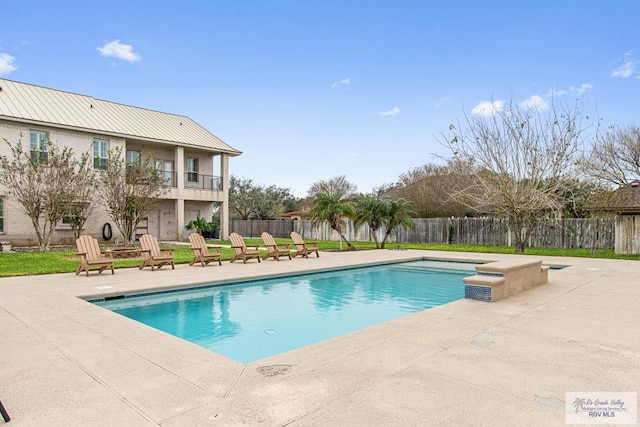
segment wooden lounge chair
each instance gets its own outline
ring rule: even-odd
[[[250,247],[255,249],[250,249],[246,246],[242,237],[234,232],[229,235],[232,244],[231,248],[233,248],[235,252],[235,256],[229,261],[232,263],[237,260],[242,259],[244,264],[249,259],[253,258],[257,258],[258,262],[260,262],[260,253],[257,245]]]
[[[175,267],[173,253],[173,248],[162,250],[160,248],[157,239],[153,236],[149,234],[144,234],[139,239],[142,248],[141,253],[143,256],[143,262],[138,269],[142,270],[145,266],[150,266],[153,272],[155,265],[159,268],[167,264],[171,264],[173,270]]]
[[[197,233],[193,233],[189,235],[189,239],[191,244],[191,248],[194,252],[194,257],[190,264],[188,265],[192,266],[197,262],[201,263],[202,267],[207,265],[213,261],[217,261],[221,266],[221,257],[220,248],[215,248],[215,252],[210,252],[205,240],[203,236]]]
[[[97,239],[88,235],[82,235],[76,240],[76,244],[78,252],[77,254],[80,258],[81,262],[76,272],[76,276],[82,271],[86,271],[86,276],[89,276],[89,269],[92,267],[99,267],[99,273],[102,273],[105,269],[110,268],[113,275],[114,273],[113,259],[110,253],[107,257],[101,253]]]
[[[289,244],[277,244],[271,234],[267,232],[263,232],[261,236],[264,243],[267,249],[267,254],[263,258],[263,260],[272,257],[277,261],[279,261],[280,256],[287,256],[291,261],[291,252]]]
[[[294,231],[291,231],[290,235],[295,246],[297,250],[293,257],[300,255],[307,259],[309,254],[316,253],[317,257],[319,257],[318,245],[317,242],[305,242],[300,234]]]

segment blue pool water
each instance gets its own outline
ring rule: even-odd
[[[461,278],[474,274],[473,265],[423,260],[418,261],[302,275],[169,292],[92,302],[125,316],[189,341],[243,363],[247,363],[321,341],[409,314],[464,298],[464,285]]]

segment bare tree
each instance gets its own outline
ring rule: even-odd
[[[140,222],[147,216],[149,211],[157,207],[160,197],[167,192],[164,178],[154,165],[150,156],[134,164],[126,164],[120,146],[109,150],[107,165],[106,169],[99,172],[97,190],[110,216],[123,236],[127,244],[132,244],[134,237],[134,232]]]
[[[589,154],[582,159],[581,164],[586,175],[591,177],[601,182],[618,186],[622,186],[640,178],[640,127],[633,125],[628,126],[617,126],[612,128],[602,138],[595,141]]]
[[[580,165],[585,176],[589,177],[601,186],[598,191],[591,194],[588,203],[591,218],[597,218],[606,223],[613,222],[617,213],[623,212],[629,208],[637,205],[635,184],[640,177],[640,127],[633,125],[626,126],[613,126],[602,137],[594,141],[588,154],[582,157]],[[591,233],[592,240],[591,254],[594,254],[598,237],[598,230],[593,229]]]
[[[443,165],[439,165],[431,163],[414,168],[400,176],[397,186],[388,192],[391,197],[405,199],[411,203],[419,217],[423,218],[436,217],[465,216],[474,210],[450,197],[451,189],[461,187],[470,182],[473,176],[469,174],[461,174],[462,169],[450,163]]]
[[[447,143],[451,148],[454,158],[462,160],[458,165],[473,165],[475,172],[473,181],[452,191],[452,195],[455,199],[480,212],[507,217],[515,237],[515,251],[522,254],[535,224],[539,219],[560,212],[565,203],[563,199],[567,185],[579,174],[576,165],[577,155],[588,136],[588,117],[584,117],[577,105],[572,108],[552,105],[548,111],[522,108],[514,103],[509,103],[501,110],[489,116],[465,117],[464,127],[451,125]]]
[[[65,146],[61,149],[54,143],[44,140],[39,142],[41,146],[38,155],[32,155],[31,151],[24,151],[20,140],[14,146],[7,139],[3,139],[11,151],[11,157],[0,155],[0,185],[4,186],[15,202],[20,205],[27,216],[31,219],[40,249],[46,251],[50,250],[50,240],[55,227],[70,214],[70,206],[78,200],[78,195],[82,188],[91,186],[93,177],[89,153],[84,153],[80,157],[76,156],[71,148]]]
[[[327,180],[321,180],[313,183],[308,191],[308,197],[312,198],[321,193],[330,194],[335,194],[339,192],[343,194],[345,198],[349,198],[355,195],[357,191],[357,185],[347,179],[345,175],[342,175],[334,177]]]
[[[91,214],[92,213],[94,204],[89,201],[74,201],[68,205],[67,212],[64,219],[66,223],[70,225],[75,239],[78,239],[86,221]]]

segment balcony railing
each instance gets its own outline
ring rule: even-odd
[[[223,186],[222,181],[222,177],[218,176],[205,175],[196,173],[187,172],[185,173],[184,186],[186,188],[222,191]],[[164,182],[164,186],[171,187],[177,187],[177,173],[173,172],[159,171],[160,176]]]
[[[171,187],[177,187],[177,174],[174,172],[162,171],[158,171],[158,172],[164,183],[164,186]]]
[[[205,175],[192,172],[186,172],[185,175],[185,188],[196,188],[208,190],[212,190],[221,191],[223,188],[222,177],[218,176]]]

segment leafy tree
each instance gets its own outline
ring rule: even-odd
[[[285,203],[293,197],[289,189],[280,188],[273,185],[268,187],[257,187],[253,193],[253,201],[252,214],[259,219],[274,219],[280,216],[285,210]]]
[[[368,224],[376,246],[376,248],[380,248],[380,243],[378,242],[377,231],[383,226],[387,212],[387,206],[383,200],[376,196],[366,195],[361,195],[356,200],[356,217],[354,222],[354,226],[358,227],[363,224]]]
[[[254,184],[251,179],[239,178],[232,175],[230,178],[229,202],[230,210],[239,218],[245,220],[249,219],[253,217],[260,219],[272,219],[276,218],[286,211],[294,210],[298,202],[289,189],[277,187],[273,185],[267,187]]]
[[[7,139],[3,139],[10,149],[12,156],[0,156],[0,185],[4,186],[15,202],[21,206],[25,214],[31,219],[40,249],[47,252],[50,248],[50,238],[57,224],[70,214],[75,202],[89,203],[89,198],[83,199],[91,185],[94,176],[89,152],[76,156],[71,148],[67,147],[60,148],[50,141],[40,141],[40,145],[47,145],[46,150],[40,150],[44,155],[32,156],[31,151],[24,151],[20,139],[14,146]]]
[[[136,164],[127,164],[124,159],[122,147],[116,147],[109,150],[106,170],[99,171],[97,189],[104,204],[110,216],[123,236],[127,244],[132,244],[134,237],[134,232],[138,225],[148,214],[151,210],[157,207],[160,197],[167,192],[164,176],[154,166],[153,160],[150,155]]]
[[[452,188],[452,196],[458,201],[481,213],[489,213],[508,218],[515,237],[515,249],[518,254],[524,252],[526,243],[538,220],[552,212],[560,211],[564,203],[562,195],[567,186],[578,174],[576,163],[578,150],[584,145],[589,127],[584,121],[588,121],[577,106],[573,108],[552,106],[548,111],[523,108],[512,102],[499,111],[494,111],[491,116],[465,117],[464,127],[451,125],[447,142],[452,150],[452,160],[460,160],[459,165],[471,165],[475,168],[473,179],[457,188]]]
[[[229,207],[231,212],[240,219],[245,220],[249,219],[253,211],[253,202],[255,187],[256,187],[251,179],[241,178],[231,175],[229,181]]]
[[[314,197],[318,194],[323,193],[328,194],[342,192],[345,197],[351,197],[355,195],[357,191],[357,185],[347,180],[345,175],[341,175],[325,180],[318,181],[312,184],[308,191],[308,197]]]
[[[389,199],[386,204],[386,208],[384,218],[384,225],[386,229],[384,237],[380,247],[384,249],[389,236],[399,226],[403,226],[407,228],[414,228],[415,224],[411,218],[417,214],[411,203],[403,199]]]
[[[346,199],[345,194],[341,191],[330,193],[322,193],[316,194],[313,200],[313,207],[309,214],[316,224],[327,220],[331,228],[337,232],[342,240],[346,243],[349,250],[355,250],[355,248],[347,239],[343,232],[344,222],[344,218],[355,218],[356,214],[352,203]]]

